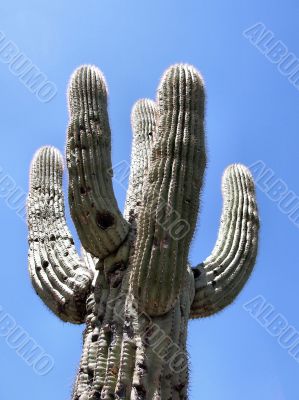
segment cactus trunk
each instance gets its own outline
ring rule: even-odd
[[[162,316],[152,317],[138,309],[133,297],[128,294],[128,283],[124,278],[121,283],[119,277],[125,270],[112,272],[107,281],[104,276],[102,270],[97,273],[96,281],[100,281],[101,291],[94,289],[87,299],[87,309],[86,328],[84,334],[83,352],[73,394],[73,400],[84,399],[110,399],[114,398],[127,399],[187,399],[188,367],[186,345],[187,326],[192,299],[193,275],[190,269],[185,276],[182,293],[172,310]]]

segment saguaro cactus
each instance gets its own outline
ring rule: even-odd
[[[82,244],[82,256],[78,255],[65,220],[62,186],[63,161],[59,151],[51,147],[42,147],[32,160],[28,204],[29,246],[29,267],[32,283],[37,293],[54,313],[64,321],[75,323],[86,323],[82,356],[72,396],[72,400],[111,399],[186,399],[188,378],[186,339],[188,320],[214,314],[232,302],[243,287],[251,272],[256,258],[259,225],[252,177],[247,168],[239,164],[229,165],[224,174],[222,184],[224,203],[218,238],[212,255],[193,269],[188,262],[188,253],[197,218],[200,194],[206,162],[204,128],[204,88],[201,76],[191,65],[175,65],[168,69],[161,80],[156,102],[147,99],[138,101],[132,110],[133,146],[129,185],[124,215],[120,212],[113,192],[112,177],[110,131],[107,110],[107,90],[103,74],[94,66],[83,66],[76,70],[71,79],[69,90],[70,123],[68,128],[66,158],[69,175],[69,203],[72,217]]]

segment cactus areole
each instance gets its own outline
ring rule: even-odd
[[[154,399],[171,400],[188,398],[188,359],[186,349],[188,319],[205,317],[220,311],[234,300],[248,279],[256,259],[259,226],[253,179],[248,169],[239,163],[229,166],[224,173],[222,182],[223,208],[217,242],[210,256],[192,269],[188,261],[189,248],[196,224],[201,190],[206,162],[204,123],[205,98],[203,80],[194,67],[184,64],[171,66],[164,74],[158,89],[156,101],[145,99],[136,102],[132,112],[133,144],[129,183],[124,214],[120,212],[113,190],[112,181],[123,184],[127,163],[115,165],[113,177],[111,161],[111,138],[107,108],[107,87],[102,73],[95,66],[82,66],[75,71],[71,78],[68,95],[70,117],[67,135],[66,159],[69,176],[69,204],[72,218],[82,244],[81,257],[76,251],[72,237],[66,223],[62,187],[63,162],[60,152],[52,147],[43,147],[35,155],[31,167],[28,203],[29,249],[29,270],[33,287],[48,307],[63,321],[79,324],[85,323],[83,350],[71,400],[114,399]]]

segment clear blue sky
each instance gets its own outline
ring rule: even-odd
[[[101,68],[108,80],[110,96],[110,116],[113,133],[113,164],[129,159],[131,142],[130,111],[133,104],[139,97],[153,97],[162,72],[172,63],[187,62],[195,65],[203,73],[207,90],[206,128],[209,160],[199,225],[192,245],[191,262],[197,264],[210,253],[216,238],[221,209],[220,180],[225,166],[236,161],[249,165],[259,160],[274,171],[274,178],[283,180],[289,190],[299,194],[299,90],[292,85],[265,56],[241,34],[244,30],[260,22],[288,47],[288,51],[299,57],[298,27],[299,3],[294,0],[278,0],[274,2],[227,0],[204,1],[200,0],[152,0],[147,2],[114,0],[64,1],[11,0],[0,4],[0,30],[58,87],[57,95],[47,103],[42,103],[10,72],[8,64],[0,62],[0,108],[1,130],[0,165],[25,192],[28,186],[28,169],[33,153],[41,145],[52,144],[64,151],[67,120],[66,87],[71,72],[81,63],[93,63]],[[261,239],[258,261],[251,279],[235,303],[219,315],[190,323],[188,343],[190,354],[190,399],[217,400],[298,400],[299,363],[243,308],[244,304],[259,295],[299,331],[299,258],[298,247],[299,229],[259,187],[257,192],[261,218]],[[55,360],[54,369],[45,376],[38,376],[7,344],[4,337],[0,337],[1,400],[68,400],[81,353],[81,327],[64,324],[48,311],[31,288],[27,271],[27,229],[22,219],[8,207],[1,191],[1,233],[0,304]],[[123,188],[115,186],[117,197],[122,208],[125,196]]]

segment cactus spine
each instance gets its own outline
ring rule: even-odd
[[[81,257],[77,253],[65,220],[62,187],[62,158],[58,150],[51,147],[41,148],[32,160],[28,203],[29,249],[29,269],[32,283],[37,293],[54,313],[64,321],[87,324],[84,333],[83,352],[72,396],[72,400],[111,399],[187,399],[188,370],[187,365],[186,340],[188,320],[207,316],[217,312],[232,302],[245,284],[255,263],[259,225],[252,177],[247,168],[238,164],[230,165],[224,173],[222,187],[224,202],[218,238],[212,254],[204,262],[193,268],[188,264],[188,253],[197,218],[200,194],[206,162],[204,128],[204,88],[201,76],[191,65],[174,65],[165,72],[160,84],[156,102],[146,99],[137,102],[132,110],[133,147],[129,186],[124,214],[119,211],[112,187],[111,144],[107,105],[107,87],[102,73],[94,66],[81,66],[72,76],[69,88],[70,123],[68,128],[66,158],[69,175],[69,203],[72,217],[82,244]]]

